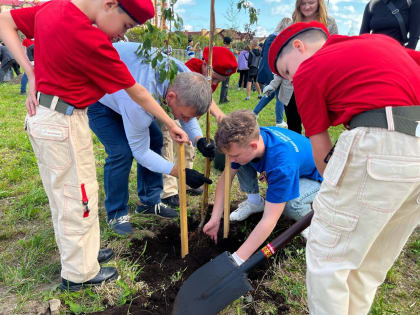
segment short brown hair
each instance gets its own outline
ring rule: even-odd
[[[215,135],[215,141],[219,151],[224,151],[230,148],[231,143],[236,143],[242,145],[248,144],[250,140],[258,139],[260,132],[259,127],[257,123],[255,114],[249,110],[240,110],[233,112],[222,120],[217,131]]]

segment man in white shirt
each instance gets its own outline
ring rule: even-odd
[[[110,95],[106,95],[98,102],[90,106],[88,112],[90,126],[103,144],[108,155],[104,168],[105,206],[107,211],[108,222],[116,233],[124,235],[133,233],[128,214],[128,180],[133,157],[137,160],[137,175],[139,203],[136,212],[141,213],[158,215],[171,218],[178,216],[176,211],[161,202],[160,195],[162,188],[162,174],[177,176],[177,169],[175,164],[161,157],[162,135],[155,118],[131,100],[124,90]],[[139,44],[122,42],[113,44],[120,55],[121,60],[126,64],[133,77],[149,91],[163,107],[167,107],[171,111],[175,119],[179,119],[181,126],[187,133],[190,139],[205,156],[213,157],[214,153],[214,144],[206,142],[196,118],[206,112],[210,106],[212,97],[210,88],[204,76],[192,72],[180,61],[173,58],[178,68],[178,75],[171,85],[168,81],[160,82],[159,71],[154,69],[135,53]],[[199,187],[205,182],[212,182],[197,171],[186,169],[187,185],[194,187]],[[161,63],[167,62],[163,59]]]

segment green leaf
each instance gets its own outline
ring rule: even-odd
[[[82,307],[78,304],[71,301],[69,301],[69,303],[70,311],[76,314],[77,315],[81,313],[82,313]]]
[[[157,63],[158,59],[157,57],[156,57],[152,59],[151,64],[153,69],[156,68]]]

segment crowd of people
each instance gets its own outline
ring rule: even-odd
[[[205,157],[214,158],[217,149],[228,157],[231,163],[230,179],[223,172],[217,182],[211,219],[203,226],[203,232],[217,242],[223,209],[225,180],[231,182],[237,174],[240,188],[248,196],[230,216],[230,221],[241,221],[258,212],[263,213],[259,222],[245,241],[230,257],[239,267],[267,240],[282,215],[297,221],[314,209],[311,226],[302,233],[307,240],[306,250],[308,306],[311,314],[368,314],[376,292],[420,219],[420,53],[413,50],[420,36],[420,0],[373,0],[367,3],[359,36],[341,36],[333,17],[328,15],[325,0],[297,0],[292,17],[281,17],[275,30],[261,46],[255,39],[235,56],[231,38],[225,36],[224,45],[213,49],[211,86],[206,79],[209,57],[209,46],[202,49],[190,39],[187,49],[189,60],[185,63],[173,58],[179,73],[173,82],[159,81],[159,68],[169,60],[160,60],[155,68],[137,56],[137,44],[127,42],[111,43],[110,38],[122,38],[128,29],[153,17],[155,8],[150,0],[54,0],[41,5],[0,13],[0,36],[25,73],[23,94],[27,90],[25,128],[37,159],[40,173],[49,201],[56,240],[61,260],[61,289],[75,291],[115,279],[118,275],[116,268],[100,266],[115,256],[111,248],[101,249],[98,214],[98,186],[91,134],[91,129],[104,146],[107,156],[104,168],[105,207],[109,226],[118,234],[128,235],[133,232],[128,209],[128,180],[133,158],[137,161],[138,213],[173,218],[179,216],[175,208],[179,205],[177,181],[178,171],[174,156],[174,143],[186,143],[186,180],[190,194],[201,194],[201,185],[213,182],[193,168],[196,148]],[[228,102],[229,77],[237,71],[239,75],[238,88],[247,90],[243,108],[248,104],[253,83],[260,99],[254,110],[238,110],[226,116],[213,100],[212,95],[221,82],[220,103]],[[215,117],[218,127],[214,141],[204,138],[196,118],[208,111]],[[257,121],[258,113],[275,97],[276,126],[259,127]],[[327,128],[343,124],[346,128],[334,146]],[[25,42],[24,52],[17,30],[36,42]],[[265,197],[260,195],[258,179],[267,182]],[[57,34],[69,34],[65,39]],[[5,67],[11,63],[5,58]]]

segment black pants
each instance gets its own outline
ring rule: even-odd
[[[20,67],[18,63],[13,59],[3,64],[1,64],[0,73],[0,82],[3,82],[4,78],[4,77],[8,71],[9,71],[12,67],[16,74],[17,75],[21,74],[20,73]]]
[[[230,77],[226,77],[228,78],[222,82],[222,86],[221,87],[219,103],[223,103],[228,102],[227,95],[228,97],[228,90]]]
[[[238,71],[240,75],[238,84],[238,88],[242,88],[240,87],[246,88],[247,83],[248,79],[248,70],[240,70]]]
[[[296,132],[300,134],[302,133],[302,127],[301,122],[302,124],[301,118],[298,112],[294,92],[293,94],[288,105],[286,106],[285,107],[285,112],[287,120],[288,128],[288,129]]]

